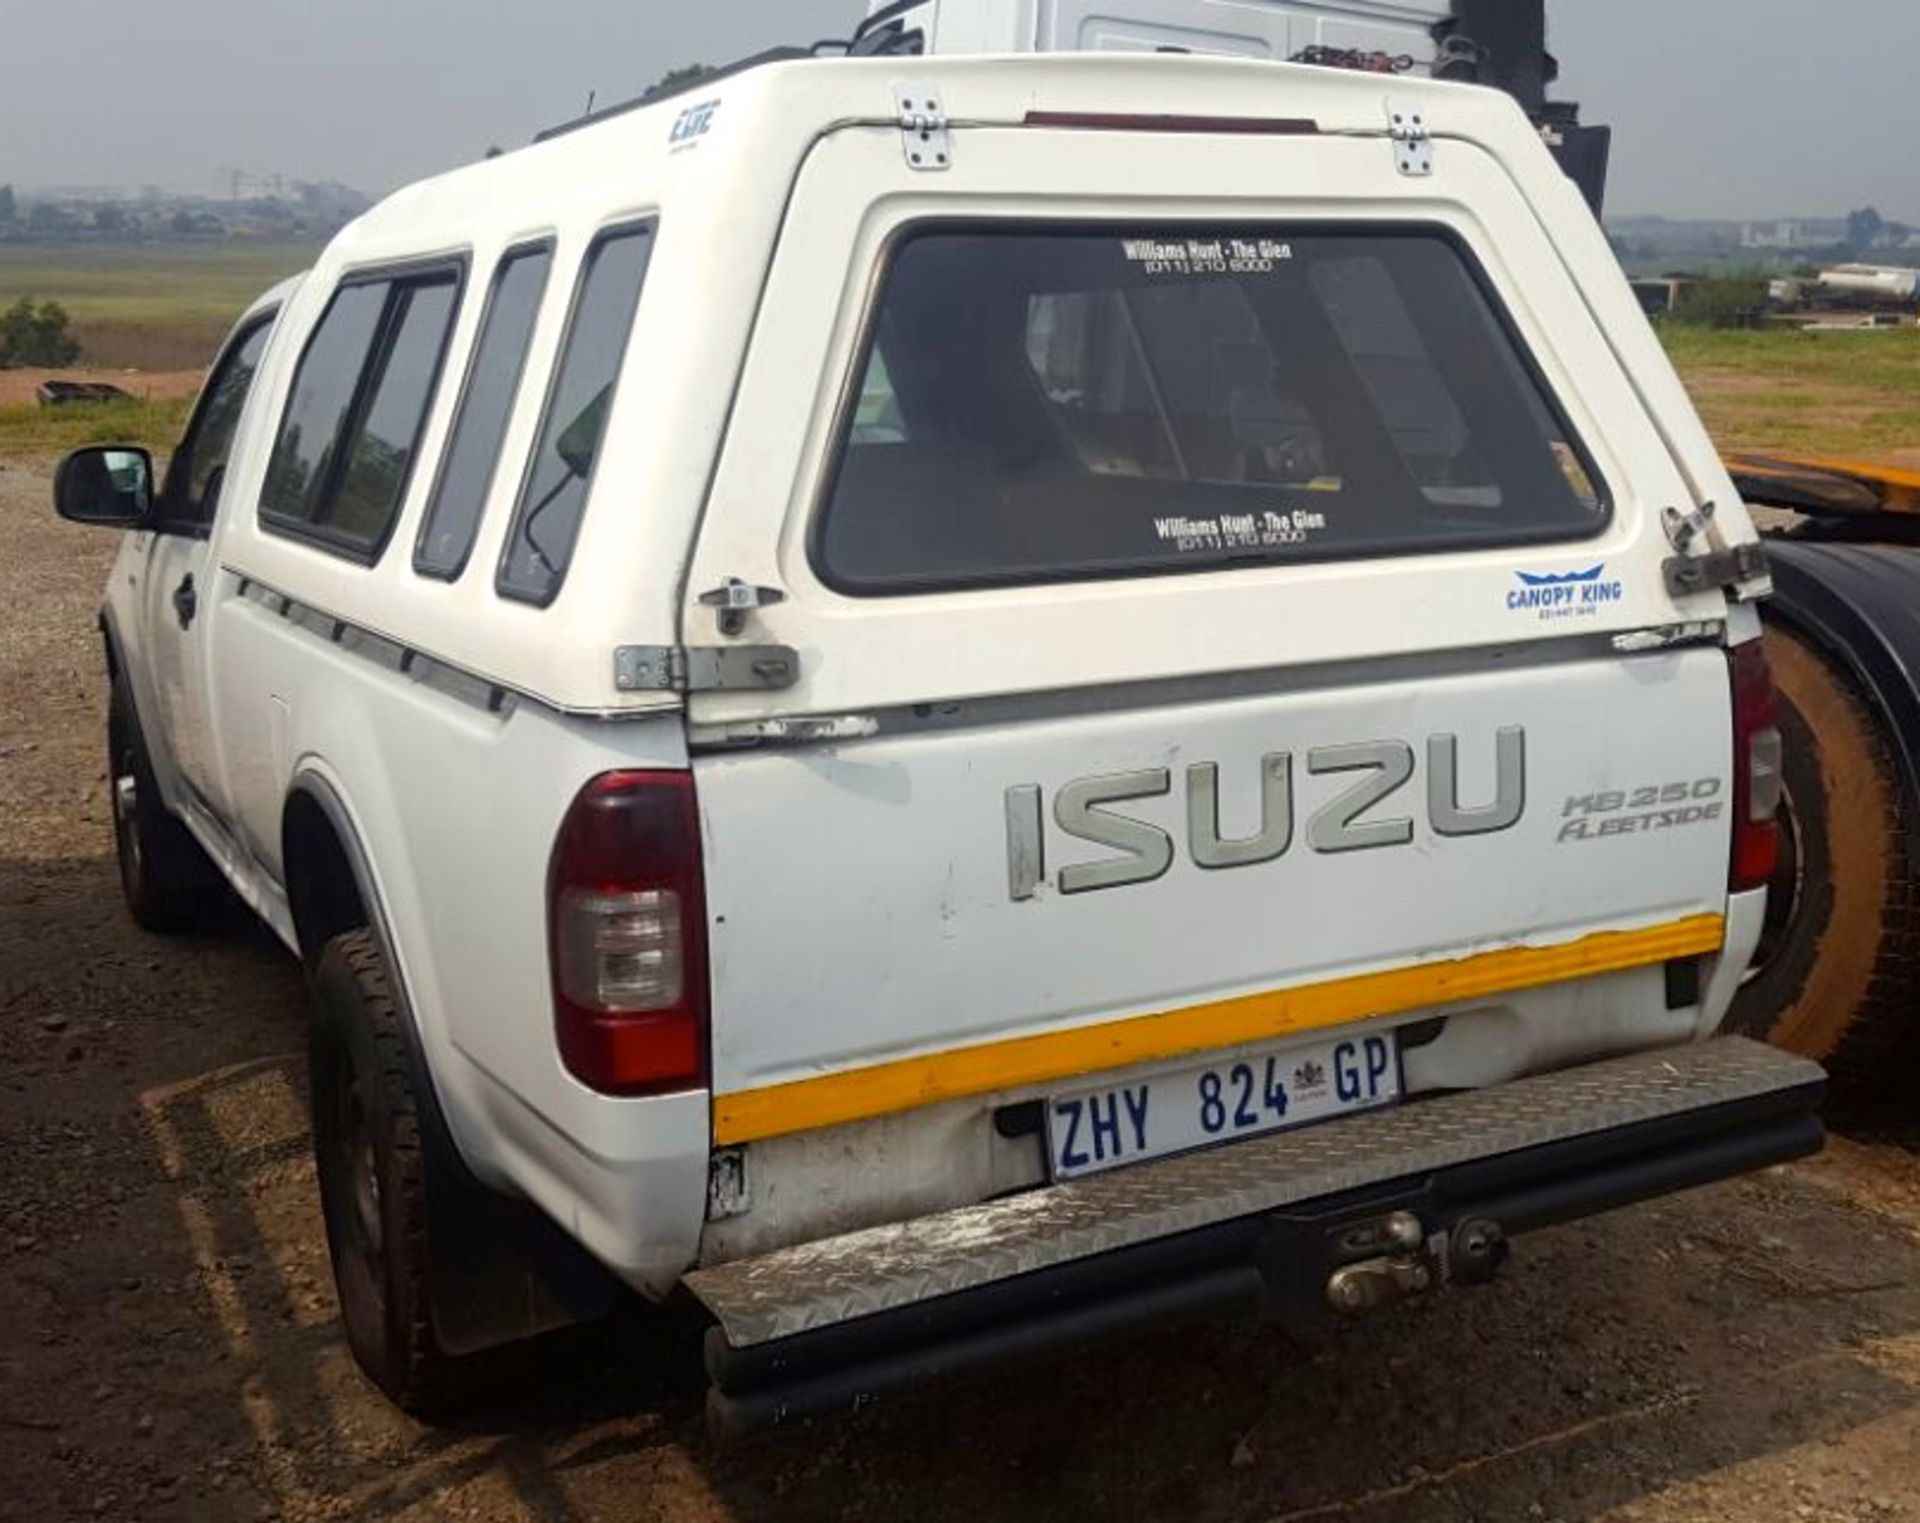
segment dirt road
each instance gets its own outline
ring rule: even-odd
[[[51,521],[45,466],[0,461],[0,533],[10,585],[0,612],[0,1392],[0,1519],[294,1519],[911,1519],[918,1523],[1081,1517],[1222,1520],[1920,1520],[1920,1170],[1904,1151],[1843,1145],[1811,1164],[1527,1240],[1506,1284],[1305,1336],[1206,1322],[932,1389],[860,1414],[716,1451],[706,1440],[688,1339],[650,1354],[645,1320],[548,1353],[511,1398],[457,1429],[432,1431],[396,1415],[359,1378],[338,1335],[304,1134],[302,992],[291,962],[260,933],[170,943],[136,933],[118,906],[100,754],[102,691],[92,618],[112,542]]]

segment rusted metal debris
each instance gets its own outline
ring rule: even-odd
[[[36,394],[40,406],[48,407],[109,402],[130,402],[138,400],[123,389],[108,383],[47,380],[37,385]]]

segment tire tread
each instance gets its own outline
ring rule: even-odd
[[[358,989],[360,1010],[387,1119],[393,1178],[382,1183],[397,1189],[402,1242],[388,1247],[387,1258],[395,1268],[386,1287],[390,1298],[400,1277],[403,1305],[400,1317],[389,1317],[389,1329],[398,1328],[398,1339],[390,1337],[385,1370],[370,1371],[397,1406],[410,1413],[427,1416],[447,1408],[454,1399],[454,1375],[461,1362],[440,1350],[431,1321],[430,1267],[432,1250],[428,1226],[427,1167],[412,1065],[384,954],[374,931],[364,926],[332,938],[321,956],[337,958]]]
[[[1874,1100],[1898,1085],[1920,1049],[1920,881],[1908,843],[1908,827],[1916,806],[1903,779],[1884,720],[1851,676],[1796,631],[1769,629],[1768,641],[1783,641],[1809,660],[1801,675],[1812,675],[1844,713],[1843,734],[1817,731],[1809,715],[1794,712],[1815,746],[1842,748],[1871,775],[1875,789],[1888,802],[1879,833],[1886,849],[1878,891],[1878,921],[1870,966],[1857,985],[1859,993],[1840,1030],[1818,1044],[1826,1049],[1809,1053],[1825,1062],[1843,1098]],[[1747,990],[1736,1003],[1733,1025],[1801,1047],[1787,1030],[1807,993],[1803,981],[1781,1004],[1767,1009]],[[1826,819],[1827,857],[1819,866],[1831,876],[1847,866],[1834,859],[1832,819]],[[1824,922],[1813,944],[1815,960],[1835,955]],[[1813,766],[1824,795],[1830,775],[1825,765]],[[1831,800],[1822,796],[1821,809],[1831,814]]]

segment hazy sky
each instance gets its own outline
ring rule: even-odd
[[[524,140],[536,129],[576,113],[591,89],[605,102],[634,94],[674,64],[723,61],[766,46],[846,32],[861,0],[214,0],[0,0],[0,181],[224,191],[226,166],[305,179],[339,179],[373,192]],[[1886,215],[1920,223],[1920,164],[1914,115],[1920,56],[1920,0],[1829,0],[1814,9],[1786,0],[1549,0],[1553,46],[1565,65],[1561,91],[1617,130],[1610,210],[1730,217],[1831,213],[1874,202]]]

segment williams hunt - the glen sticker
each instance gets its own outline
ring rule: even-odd
[[[1145,237],[1121,239],[1122,255],[1148,276],[1179,276],[1271,273],[1280,264],[1294,259],[1291,244],[1269,238],[1189,238],[1177,240]]]
[[[1328,527],[1325,515],[1315,510],[1296,509],[1286,512],[1269,511],[1242,515],[1227,514],[1201,519],[1183,516],[1153,518],[1153,529],[1160,542],[1182,553],[1218,553],[1234,551],[1281,549],[1306,544],[1312,536]]]
[[[1517,584],[1509,588],[1506,595],[1506,606],[1510,612],[1534,614],[1541,622],[1596,617],[1602,608],[1620,602],[1624,596],[1624,582],[1606,577],[1606,567],[1603,563],[1584,569],[1558,574],[1514,573]]]

